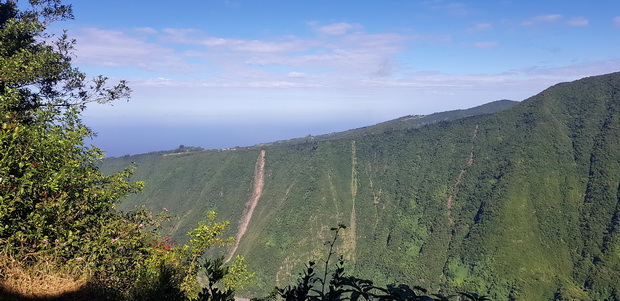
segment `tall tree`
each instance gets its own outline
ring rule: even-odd
[[[211,279],[205,298],[209,298],[217,291],[215,282],[222,280],[226,299],[231,299],[233,290],[250,277],[241,258],[229,267],[223,267],[222,262],[201,259],[205,250],[229,240],[218,239],[228,223],[214,223],[215,213],[211,214],[209,223],[200,223],[198,228],[190,233],[190,243],[177,249],[156,234],[158,222],[148,210],[140,209],[124,214],[114,208],[124,195],[142,190],[143,182],[129,182],[132,168],[110,175],[103,174],[96,165],[103,157],[103,151],[84,142],[93,134],[81,121],[80,115],[89,102],[105,103],[129,97],[131,92],[125,81],[108,87],[106,77],[98,76],[91,79],[72,65],[74,40],[69,39],[66,32],[58,37],[45,32],[50,23],[73,18],[71,6],[62,4],[60,0],[29,0],[27,4],[0,0],[0,293],[0,299],[4,297],[3,279],[7,275],[3,261],[10,258],[36,267],[39,262],[50,260],[63,267],[77,265],[92,272],[96,288],[104,290],[103,298],[117,300],[143,300],[146,295],[158,300],[188,300],[198,296],[202,288],[196,279],[199,272],[217,271],[218,278]]]
[[[129,97],[131,91],[123,80],[114,86],[106,85],[107,78],[99,76],[89,80],[86,75],[72,65],[74,40],[69,39],[66,33],[56,36],[45,32],[51,23],[73,18],[71,5],[64,5],[58,0],[31,0],[24,4],[9,0],[0,2],[0,150],[0,245],[17,257],[51,250],[57,255],[68,258],[77,255],[76,251],[101,238],[102,228],[120,216],[113,208],[121,196],[140,190],[142,183],[131,183],[126,179],[131,173],[131,169],[109,176],[101,173],[95,164],[104,156],[102,151],[83,142],[93,134],[80,120],[80,114],[89,102],[106,102]]]

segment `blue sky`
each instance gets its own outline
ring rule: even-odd
[[[616,0],[586,1],[404,1],[322,0],[278,1],[216,0],[146,1],[109,0],[105,1],[66,1],[74,6],[75,20],[54,24],[54,29],[66,28],[77,41],[75,64],[89,75],[103,74],[113,79],[127,79],[134,91],[131,101],[108,105],[91,105],[84,115],[85,122],[99,133],[94,143],[112,156],[176,148],[180,144],[216,148],[243,146],[308,135],[315,135],[364,126],[406,115],[466,108],[501,99],[523,100],[556,83],[620,70],[620,3]]]

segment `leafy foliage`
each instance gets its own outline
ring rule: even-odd
[[[143,211],[124,215],[113,210],[121,197],[141,190],[143,183],[127,181],[133,170],[129,168],[111,175],[102,174],[96,165],[104,155],[99,149],[85,145],[83,139],[93,134],[81,122],[79,115],[85,104],[91,101],[106,102],[128,97],[130,90],[123,81],[114,87],[107,87],[105,77],[96,77],[90,86],[86,82],[86,76],[71,66],[73,42],[64,35],[55,40],[43,31],[50,22],[72,17],[70,6],[63,5],[58,1],[30,1],[31,10],[18,11],[14,1],[0,2],[0,51],[2,55],[0,63],[0,118],[2,125],[0,132],[0,242],[2,249],[12,257],[28,262],[41,255],[50,256],[61,262],[81,261],[96,272],[99,278],[106,283],[118,284],[135,274],[137,267],[133,261],[127,263],[126,259],[145,257],[141,249],[148,245],[147,235],[137,224],[143,217]]]
[[[223,246],[233,241],[233,238],[222,239],[220,237],[227,226],[229,222],[215,222],[216,216],[215,212],[209,212],[204,220],[199,223],[198,227],[188,233],[189,242],[177,247],[172,246],[172,242],[165,240],[156,244],[155,251],[140,271],[139,277],[135,285],[137,289],[132,292],[135,300],[233,300],[235,290],[241,288],[250,281],[254,274],[248,272],[243,257],[238,257],[231,263],[227,265],[221,256],[213,260],[204,256],[205,252],[211,248]]]
[[[0,298],[11,297],[19,298],[19,292],[5,287],[8,278],[19,273],[39,275],[44,265],[55,266],[60,270],[79,271],[80,285],[98,291],[87,298],[119,300],[141,300],[145,296],[170,300],[211,300],[218,287],[212,283],[220,282],[228,297],[251,276],[240,256],[229,268],[220,261],[200,261],[205,250],[232,241],[220,238],[228,222],[215,222],[215,212],[189,233],[190,241],[176,249],[168,239],[157,234],[162,222],[167,219],[167,211],[155,216],[143,207],[123,213],[115,210],[122,197],[143,190],[144,182],[130,182],[133,166],[111,174],[102,173],[98,166],[103,157],[103,151],[84,143],[93,133],[80,121],[80,115],[90,101],[104,103],[128,97],[131,91],[123,80],[114,86],[107,86],[107,78],[100,76],[90,79],[71,65],[74,42],[64,33],[58,38],[44,32],[51,22],[73,18],[71,6],[63,5],[60,0],[29,0],[30,9],[18,10],[16,1],[0,1],[0,198],[0,259],[22,263],[19,265],[0,264]],[[212,278],[207,286],[210,297],[199,296],[202,286],[197,280],[207,271]]]

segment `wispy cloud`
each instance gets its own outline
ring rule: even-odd
[[[411,39],[417,41],[423,42],[444,43],[444,44],[453,42],[454,39],[453,39],[452,35],[448,34],[416,34],[410,36]]]
[[[76,46],[78,54],[76,61],[79,64],[112,67],[125,67],[130,66],[146,70],[165,69],[169,71],[183,69],[188,66],[178,55],[175,50],[157,43],[150,42],[144,39],[130,36],[121,31],[113,30],[106,30],[94,28],[85,28],[78,31],[76,35],[78,42]]]
[[[301,78],[306,77],[306,74],[302,72],[297,72],[293,71],[288,73],[288,77],[297,78]]]
[[[418,89],[435,89],[440,88],[447,92],[458,94],[471,90],[486,90],[505,93],[504,97],[519,91],[523,97],[532,96],[523,93],[535,93],[555,83],[574,80],[589,76],[598,75],[617,71],[620,67],[620,59],[581,62],[565,66],[554,67],[544,66],[532,66],[524,68],[507,70],[501,73],[493,74],[478,74],[454,75],[438,72],[415,72],[398,79],[388,78],[375,78],[362,80],[367,85],[373,85],[379,87],[406,87]]]
[[[157,80],[143,81],[149,85],[178,85],[181,78],[193,78],[195,84],[202,86],[237,87],[313,87],[319,85],[333,86],[357,78],[386,77],[405,69],[393,57],[405,50],[405,42],[412,40],[432,40],[432,37],[414,36],[391,33],[365,33],[359,24],[336,23],[327,25],[309,24],[316,35],[302,38],[290,35],[260,40],[221,37],[210,35],[201,30],[186,28],[167,28],[159,30],[151,28],[138,28],[126,31],[108,30],[93,28],[80,29],[78,33],[77,62],[80,66],[118,67],[152,73]],[[169,78],[162,80],[162,76]]]
[[[347,33],[353,29],[360,29],[363,27],[359,24],[345,23],[336,23],[320,26],[319,27],[317,22],[310,22],[309,25],[317,32],[321,34],[330,35],[342,35]]]
[[[531,26],[543,23],[552,23],[557,21],[561,19],[563,15],[557,14],[551,14],[547,15],[539,15],[522,22],[521,24],[525,26]]]
[[[584,17],[580,16],[581,17],[574,17],[569,20],[568,20],[567,24],[573,26],[585,26],[589,25],[589,20]]]
[[[246,73],[248,68],[268,68],[272,66],[279,66],[283,68],[305,68],[327,72],[337,72],[344,77],[351,76],[364,76],[377,73],[377,69],[385,70],[385,62],[394,55],[404,50],[404,43],[410,38],[403,35],[390,33],[380,34],[373,34],[361,32],[355,32],[347,33],[348,28],[353,28],[357,26],[346,26],[341,23],[337,23],[332,26],[322,26],[319,35],[311,38],[301,38],[294,36],[287,36],[268,41],[260,40],[229,39],[202,35],[193,31],[173,30],[165,31],[175,37],[171,39],[177,43],[203,46],[203,49],[196,49],[193,55],[200,55],[216,64],[235,65],[237,70],[242,70]],[[320,33],[332,33],[326,37]],[[294,70],[299,73],[304,70]]]
[[[608,59],[610,60],[588,61],[580,62],[564,66],[533,66],[525,68],[515,69],[510,72],[535,79],[537,78],[541,80],[545,78],[560,81],[572,80],[581,78],[587,76],[597,75],[615,72],[620,69],[620,59]]]
[[[467,29],[467,31],[471,33],[475,33],[485,31],[490,29],[493,27],[492,24],[488,23],[478,23],[473,26]]]
[[[615,27],[620,28],[620,16],[617,16],[612,19],[612,23],[613,23]]]
[[[148,34],[157,34],[158,32],[157,30],[151,27],[142,27],[140,28],[135,28],[134,30],[139,33]]]
[[[448,2],[446,3],[440,0],[438,1],[434,1],[429,3],[431,9],[442,11],[450,15],[457,16],[466,16],[471,13],[469,9],[465,4],[457,2]]]
[[[281,87],[292,88],[332,88],[364,91],[364,87],[406,87],[418,89],[450,88],[456,91],[467,89],[494,89],[502,92],[501,86],[510,87],[530,87],[528,91],[536,91],[558,82],[575,80],[583,77],[614,72],[620,69],[620,58],[600,61],[586,61],[564,66],[535,66],[506,70],[500,73],[453,75],[437,71],[408,72],[399,77],[381,76],[349,78],[333,77],[328,74],[314,75],[294,71],[286,74],[282,77],[266,74],[255,78],[251,81],[228,81],[224,79],[211,80],[207,79],[189,81],[162,78],[142,79],[132,80],[133,83],[139,86],[158,87],[174,87],[186,89],[207,88],[277,88]],[[386,61],[381,67],[389,69],[392,62]],[[382,72],[380,67],[377,72]]]
[[[491,41],[487,41],[483,42],[477,42],[473,43],[474,46],[478,48],[494,48],[499,46],[500,45],[499,42]]]
[[[402,61],[398,58],[415,43],[456,44],[469,46],[473,48],[490,49],[500,47],[502,42],[493,40],[463,43],[455,43],[449,34],[422,34],[368,33],[359,25],[344,23],[322,25],[308,24],[315,34],[305,37],[289,35],[260,40],[222,37],[209,34],[201,30],[176,28],[159,29],[149,28],[138,28],[124,32],[91,28],[77,30],[77,64],[89,66],[123,67],[122,72],[131,69],[138,69],[153,75],[130,77],[131,82],[144,87],[180,87],[184,89],[221,88],[340,88],[361,91],[360,87],[397,87],[450,86],[483,85],[496,80],[497,74],[471,77],[464,81],[448,75],[406,75],[411,69],[406,60]],[[507,79],[505,83],[544,77],[553,80],[569,80],[573,77],[606,73],[620,69],[618,60],[603,64],[586,63],[561,69],[535,67],[506,71],[506,75],[497,77]],[[553,22],[561,19],[561,15],[548,15],[531,18],[530,22]],[[485,30],[493,27],[488,23],[476,23],[472,29]],[[417,70],[438,74],[441,70]]]

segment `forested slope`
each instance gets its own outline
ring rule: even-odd
[[[156,153],[105,160],[103,170],[114,170],[134,160],[139,165],[135,178],[146,182],[146,191],[127,200],[123,206],[145,204],[157,210],[165,207],[180,217],[173,226],[176,234],[183,234],[207,209],[214,209],[231,222],[233,236],[252,194],[257,159],[265,150],[264,185],[247,230],[235,252],[245,256],[250,268],[257,273],[253,292],[267,292],[274,284],[287,285],[309,259],[318,259],[325,254],[324,242],[330,235],[329,228],[339,223],[347,225],[337,250],[356,274],[382,283],[394,281],[450,291],[464,290],[487,294],[497,300],[571,300],[575,298],[599,300],[620,298],[620,243],[618,233],[620,193],[620,72],[556,85],[505,111],[412,128],[324,141],[310,141],[225,151],[205,151],[179,154]]]

